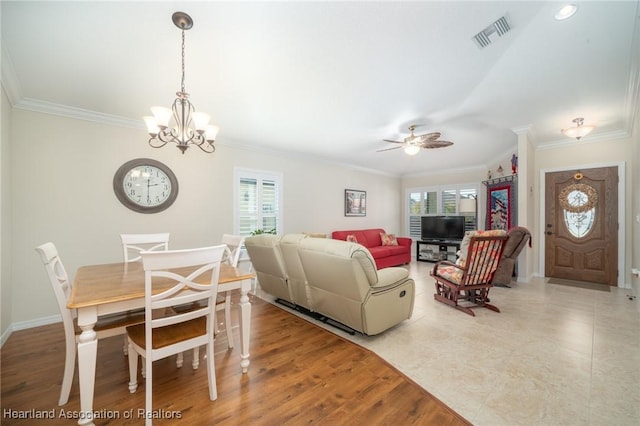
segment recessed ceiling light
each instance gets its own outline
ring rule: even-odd
[[[554,15],[554,16],[556,20],[564,20],[569,18],[575,14],[577,10],[577,5],[575,4],[568,4],[564,6]]]

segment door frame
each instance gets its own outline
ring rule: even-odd
[[[631,288],[625,283],[626,273],[626,241],[625,237],[626,233],[626,212],[625,208],[626,202],[626,175],[625,162],[612,162],[610,163],[599,163],[585,164],[569,167],[546,168],[539,171],[539,185],[540,189],[539,194],[539,225],[538,229],[539,253],[539,266],[538,275],[544,278],[545,264],[545,240],[544,236],[545,224],[545,201],[546,197],[545,177],[547,173],[572,170],[587,169],[605,167],[618,167],[618,221],[619,225],[618,232],[618,270],[617,287],[622,288]]]

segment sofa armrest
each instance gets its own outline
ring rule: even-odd
[[[378,278],[378,282],[370,287],[378,289],[384,287],[393,286],[401,282],[406,280],[409,276],[409,272],[407,269],[400,267],[387,267],[389,268],[384,268],[377,271]]]
[[[411,246],[412,244],[412,239],[407,237],[396,237],[396,239],[398,243],[398,245],[405,246]]]

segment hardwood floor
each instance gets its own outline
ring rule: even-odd
[[[468,422],[374,353],[316,326],[258,298],[252,297],[252,319],[251,362],[248,373],[242,375],[239,364],[239,339],[236,332],[235,348],[228,351],[225,333],[221,333],[216,342],[216,369],[218,398],[215,402],[208,399],[206,369],[203,364],[196,372],[191,369],[191,351],[185,352],[184,367],[176,369],[174,357],[154,363],[153,409],[161,418],[153,421],[157,424],[192,424],[205,425],[244,424],[261,425],[284,424],[397,425],[470,425]],[[77,415],[79,408],[77,369],[69,403],[62,407],[57,406],[64,361],[64,333],[60,323],[13,333],[2,349],[1,395],[2,399],[2,425],[75,424],[77,420],[62,417]],[[118,336],[99,341],[94,408],[99,416],[118,418],[96,420],[97,425],[142,424],[136,410],[144,408],[144,381],[140,376],[138,391],[133,395],[128,392],[128,362],[122,351],[122,338]],[[10,418],[26,412],[30,414],[53,414],[53,419],[41,420]],[[125,419],[131,412],[133,419]]]

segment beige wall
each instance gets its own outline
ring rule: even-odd
[[[11,323],[12,307],[11,264],[11,225],[10,202],[10,185],[11,159],[10,144],[11,120],[11,110],[9,102],[3,88],[0,95],[1,106],[0,163],[0,335],[4,336]]]
[[[397,208],[400,203],[400,178],[353,170],[345,167],[300,158],[235,149],[228,144],[220,144],[214,154],[206,154],[192,147],[184,156],[174,147],[152,149],[143,130],[120,128],[57,116],[15,109],[12,118],[11,160],[13,235],[11,270],[16,271],[10,283],[3,282],[3,297],[9,293],[13,307],[11,321],[17,329],[58,313],[43,267],[34,250],[37,245],[50,240],[56,244],[69,274],[73,275],[80,265],[119,261],[121,257],[119,233],[170,231],[172,248],[180,248],[218,243],[222,234],[233,231],[233,172],[236,167],[282,172],[284,181],[284,232],[330,232],[336,229],[371,227],[384,227],[390,232],[398,232],[401,223]],[[173,170],[179,182],[179,195],[174,204],[164,212],[148,215],[132,212],[119,203],[112,190],[113,174],[125,161],[140,157],[150,157],[163,162]],[[367,190],[368,211],[365,218],[344,217],[343,196],[345,188]]]
[[[632,225],[632,254],[632,259],[630,267],[640,270],[640,107],[636,112],[635,121],[633,127],[631,146],[631,162],[632,166],[631,175],[631,199],[630,204],[632,207],[632,215],[631,219]],[[631,278],[632,287],[636,296],[640,298],[640,277],[635,276]],[[636,307],[640,312],[640,303],[636,303]]]

